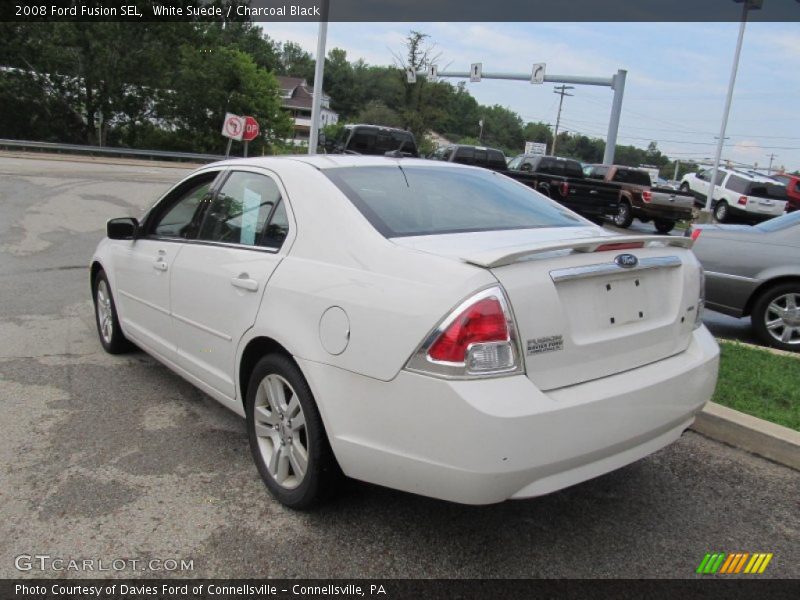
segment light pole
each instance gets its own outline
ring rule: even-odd
[[[315,67],[314,84],[312,104],[311,126],[309,134],[309,141],[308,154],[316,154],[318,145],[321,104],[323,89],[324,68],[328,18],[329,0],[322,0],[321,7],[321,17],[319,25],[317,50]]]
[[[748,13],[750,9],[756,10],[761,8],[764,0],[733,0],[743,4],[743,8],[738,37],[728,88],[726,99],[723,111],[723,115],[711,176],[706,204],[699,217],[699,222],[711,222],[711,209],[721,155],[725,139],[725,135],[738,68],[739,61]]]

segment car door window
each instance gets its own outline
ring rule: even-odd
[[[710,181],[710,172],[708,171],[703,171],[697,174],[697,176],[700,180],[708,182]]]
[[[205,213],[198,237],[200,240],[253,246],[260,245],[267,236],[270,219],[281,201],[281,193],[275,182],[269,176],[243,171],[234,171],[227,179]],[[281,235],[276,233],[271,239],[271,247],[279,247],[288,230],[286,225]],[[284,212],[283,221],[287,221]]]
[[[158,207],[150,231],[154,236],[169,238],[191,239],[195,237],[198,230],[203,201],[208,198],[212,184],[218,173],[214,172],[200,175],[196,178],[187,182],[162,202],[163,208]]]

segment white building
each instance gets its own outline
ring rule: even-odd
[[[313,95],[313,88],[309,86],[306,80],[301,78],[282,76],[277,76],[281,91],[282,108],[289,112],[294,124],[292,137],[286,141],[298,145],[308,145],[311,123],[311,118]],[[320,117],[320,128],[338,122],[338,114],[330,109],[330,97],[323,92]]]

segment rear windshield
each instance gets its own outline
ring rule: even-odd
[[[576,161],[551,158],[541,158],[536,169],[538,173],[570,177],[583,178],[583,171],[580,163]]]
[[[630,184],[650,187],[652,183],[650,176],[647,172],[633,169],[618,169],[614,175],[613,180],[615,182],[626,183]]]
[[[379,166],[328,169],[323,172],[353,203],[375,228],[386,237],[393,237],[532,228],[578,226],[583,224],[578,217],[530,189],[494,172],[478,170],[434,167]]]
[[[750,183],[747,195],[754,197],[760,198],[780,200],[787,200],[787,187],[781,184],[755,181]]]

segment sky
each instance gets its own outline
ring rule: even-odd
[[[533,63],[545,62],[547,74],[611,77],[619,68],[628,70],[618,143],[646,147],[650,141],[656,141],[660,150],[672,158],[689,159],[713,158],[738,34],[739,23],[331,23],[328,27],[327,50],[337,47],[345,49],[349,60],[362,59],[370,65],[392,65],[394,52],[402,54],[405,37],[411,29],[428,34],[440,54],[439,69],[467,71],[472,62],[482,62],[484,72],[530,72]],[[797,109],[800,92],[800,23],[747,23],[722,159],[766,167],[774,153],[773,168],[800,169],[800,113]],[[521,81],[484,80],[466,85],[480,104],[498,104],[518,112],[524,120],[555,124],[559,98],[553,91],[554,83],[535,85]],[[564,102],[560,129],[605,139],[613,91],[606,87],[578,86]],[[274,41],[294,41],[313,54],[316,50],[318,25],[313,23],[261,23],[262,28]]]

